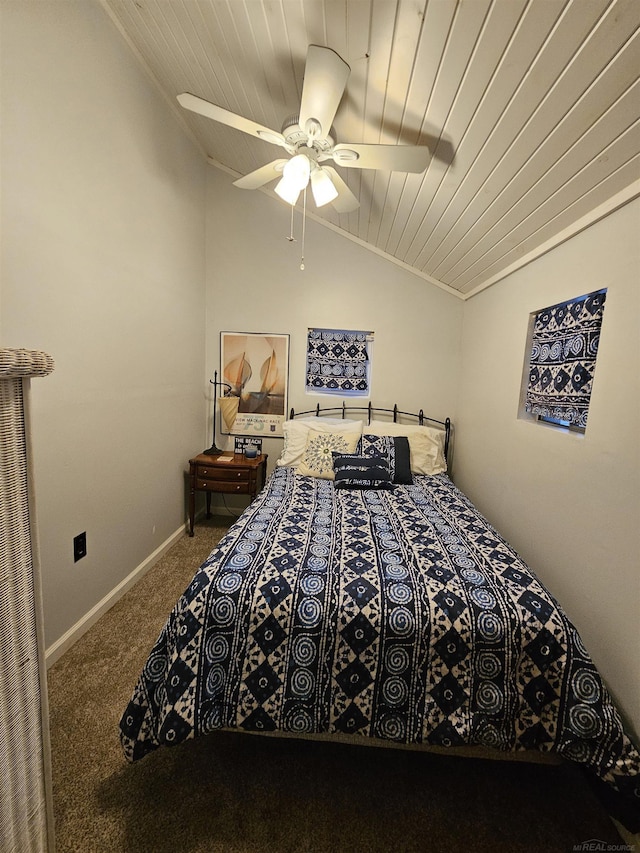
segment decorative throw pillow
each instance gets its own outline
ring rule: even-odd
[[[361,449],[362,455],[371,457],[380,456],[386,462],[393,483],[411,485],[413,481],[411,473],[409,439],[405,436],[380,436],[368,434],[363,434],[361,441]]]
[[[288,420],[283,423],[283,429],[284,443],[282,452],[276,463],[277,467],[295,467],[299,466],[305,453],[307,440],[310,429],[328,432],[340,432],[345,431],[354,432],[362,429],[362,422],[339,418],[328,418],[312,416],[311,417]]]
[[[297,468],[297,473],[304,475],[326,479],[334,479],[333,460],[332,453],[354,453],[361,435],[361,431],[352,431],[330,432],[310,429],[307,438],[305,451],[300,464]]]
[[[411,464],[411,470],[413,474],[425,474],[432,475],[447,471],[447,467],[444,455],[444,431],[436,428],[417,425],[411,425],[373,420],[366,428],[367,433],[384,436],[407,436],[409,441]]]
[[[354,489],[393,489],[392,479],[384,458],[380,455],[366,456],[351,454],[339,454],[334,452],[332,456],[335,476],[335,488]]]

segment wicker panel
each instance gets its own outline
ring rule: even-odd
[[[45,757],[46,753],[43,726],[43,698],[41,694],[41,667],[38,645],[37,599],[34,578],[28,497],[27,444],[24,421],[23,379],[18,378],[7,380],[0,373],[0,548],[0,790],[0,849],[9,853],[34,853],[47,850],[47,803]],[[19,360],[14,358],[14,370]]]

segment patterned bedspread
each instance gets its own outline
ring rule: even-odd
[[[300,733],[339,732],[390,740],[451,746],[480,744],[498,749],[554,751],[588,769],[606,788],[627,825],[640,820],[640,755],[623,730],[622,722],[577,632],[547,590],[446,475],[414,478],[414,484],[385,491],[335,490],[331,481],[296,475],[292,469],[280,468],[211,554],[176,605],[151,652],[120,725],[124,753],[132,762],[161,745],[169,745],[222,728]]]

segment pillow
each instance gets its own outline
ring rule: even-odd
[[[393,488],[391,475],[383,457],[378,455],[371,455],[367,456],[351,454],[341,454],[332,452],[336,489],[389,489]]]
[[[415,474],[425,474],[434,475],[448,470],[444,456],[444,431],[426,426],[402,424],[398,423],[372,420],[366,430],[368,434],[387,436],[407,436],[409,441],[411,471]]]
[[[326,479],[334,479],[333,460],[332,453],[354,453],[361,436],[360,431],[346,431],[332,432],[310,429],[308,433],[306,445],[302,460],[297,469],[298,474]]]
[[[407,436],[381,436],[369,434],[363,434],[361,441],[361,455],[370,457],[379,456],[386,462],[393,483],[400,484],[413,484],[411,471],[409,442]]]
[[[335,432],[350,431],[356,431],[361,434],[362,422],[343,419],[326,418],[311,416],[313,417],[288,420],[283,423],[284,444],[282,452],[276,463],[277,466],[288,466],[297,467],[301,463],[306,447],[309,430],[313,428],[317,431]]]

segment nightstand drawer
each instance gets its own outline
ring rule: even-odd
[[[237,482],[248,482],[250,477],[250,471],[247,469],[240,469],[206,466],[199,465],[197,468],[197,480],[207,480]]]
[[[228,480],[196,479],[196,489],[204,491],[227,492],[234,492],[247,493],[247,481],[236,480],[232,481]]]

